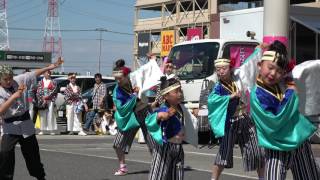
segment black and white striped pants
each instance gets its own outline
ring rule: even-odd
[[[230,128],[226,128],[225,132],[225,136],[219,139],[220,143],[219,151],[216,156],[214,164],[217,165],[223,166],[226,168],[233,168],[233,149],[236,142],[238,141],[241,150],[243,162],[243,166],[245,171],[251,171],[255,170],[264,166],[264,152],[262,148],[258,147],[258,143],[254,124],[248,116],[244,115],[231,119],[231,124]]]
[[[158,144],[156,144],[153,152],[153,156],[149,176],[149,180],[183,180],[184,178],[184,153],[183,149],[182,144],[177,144],[171,143],[167,142],[169,143],[164,143],[162,146]]]
[[[319,172],[319,168],[316,163],[312,152],[310,143],[311,142],[307,141],[301,145],[297,149],[290,151],[280,151],[268,149],[265,150],[266,154],[265,178],[265,180],[285,180],[286,178],[287,170],[290,168],[292,172],[294,180],[319,180],[320,178]]]
[[[151,153],[154,146],[155,142],[147,130],[146,124],[145,123],[145,119],[147,116],[151,111],[150,107],[149,106],[145,108],[137,113],[135,113],[136,118],[139,123],[140,127],[135,128],[127,131],[122,131],[118,130],[114,140],[113,147],[116,148],[120,149],[124,152],[128,153],[129,152],[134,139],[137,132],[138,132],[139,128],[141,128],[144,138],[149,149],[150,154]]]

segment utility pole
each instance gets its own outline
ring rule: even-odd
[[[94,30],[99,32],[99,40],[98,38],[99,42],[99,48],[98,63],[98,71],[100,74],[101,70],[101,64],[102,48],[102,43],[103,39],[102,36],[103,34],[101,33],[106,32],[108,32],[108,30],[104,28],[97,28]]]
[[[289,13],[290,1],[288,0],[264,0],[264,15],[263,38],[263,42],[268,43],[266,44],[271,44],[273,41],[278,40],[285,44],[288,48],[288,41]]]

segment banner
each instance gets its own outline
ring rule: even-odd
[[[160,77],[164,76],[163,75],[162,71],[161,71],[159,66],[155,60],[149,60],[149,62],[145,64],[138,69],[133,72],[130,73],[130,80],[132,84],[133,87],[139,87],[139,92],[138,97],[141,98],[141,94],[148,90],[152,87],[155,86],[160,83]]]
[[[174,30],[171,30],[167,31],[161,31],[161,54],[162,58],[164,56],[168,56],[169,53],[175,42],[175,35],[174,37],[175,32]]]
[[[150,42],[150,34],[148,33],[139,33],[138,36],[138,58],[145,58],[147,53],[149,52]]]
[[[232,47],[230,47],[230,59],[235,63],[234,66],[234,67],[238,67],[253,53],[254,49],[254,47],[250,46],[236,45],[232,45]]]
[[[196,40],[203,39],[203,29],[201,27],[198,27],[194,28],[188,28],[187,31],[187,39],[188,41],[192,40]]]

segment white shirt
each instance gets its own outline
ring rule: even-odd
[[[6,123],[3,119],[3,133],[6,134],[21,135],[25,138],[35,134],[34,124],[31,119],[24,121],[15,121],[10,123]],[[28,101],[27,100],[27,96],[23,96],[14,101],[13,105],[3,114],[0,116],[4,119],[20,116],[29,111],[27,105]],[[36,78],[35,73],[36,72],[28,72],[30,73],[25,73],[14,77],[14,82],[15,80],[13,87],[15,91],[18,89],[18,85],[20,84],[24,84],[27,86],[28,90],[32,84],[33,80]],[[4,88],[0,86],[0,104],[4,103],[12,94],[9,90]]]
[[[43,78],[44,88],[48,88],[49,85],[51,81],[51,79],[49,79]]]

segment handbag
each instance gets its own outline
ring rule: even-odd
[[[76,114],[80,113],[84,111],[84,105],[81,100],[80,102],[79,100],[79,103],[78,101],[74,107],[74,111]]]
[[[202,108],[207,108],[208,104],[208,97],[210,93],[211,89],[209,86],[209,81],[208,79],[204,79],[202,83],[200,94],[199,101],[199,106],[200,110]]]
[[[202,83],[200,94],[199,103],[199,109],[207,109],[208,107],[208,97],[210,93],[211,89],[209,86],[209,81],[208,79],[204,79]],[[210,131],[210,127],[208,121],[208,116],[198,116],[198,122],[199,132],[206,132]]]

